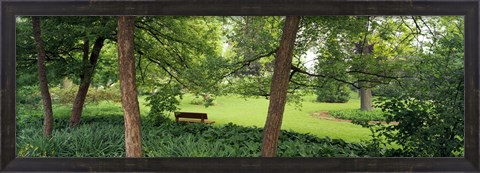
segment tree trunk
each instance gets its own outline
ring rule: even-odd
[[[122,98],[122,106],[124,114],[125,126],[125,135],[126,157],[142,157],[141,138],[141,124],[139,106],[137,95],[136,84],[134,49],[134,17],[130,16],[122,16],[118,18],[118,47],[119,69],[120,86]]]
[[[82,114],[83,108],[87,94],[94,72],[99,56],[101,49],[102,49],[105,38],[101,37],[98,37],[95,42],[90,58],[88,57],[89,49],[89,42],[87,38],[84,39],[83,54],[83,62],[82,71],[80,77],[80,83],[75,100],[73,104],[69,126],[72,128],[80,123],[81,116]]]
[[[371,90],[370,88],[362,87],[361,89],[360,87],[360,91],[361,109],[363,111],[371,111],[373,110],[372,99],[372,95]]]
[[[263,133],[262,157],[275,157],[276,153],[277,145],[281,127],[283,114],[285,106],[290,72],[293,52],[295,40],[300,20],[300,16],[287,16],[283,30],[283,35],[280,43],[280,47],[277,53],[273,75],[272,79],[269,108],[268,109],[268,114]]]
[[[373,109],[372,96],[371,89],[370,87],[366,87],[367,83],[365,82],[361,82],[359,86],[360,86],[360,88],[359,92],[361,104],[360,107],[362,111],[372,111]],[[365,38],[363,42],[360,42],[356,43],[356,53],[365,55],[369,55],[373,54],[374,44],[368,44],[368,40]]]
[[[36,47],[38,55],[38,73],[39,83],[42,99],[43,100],[44,114],[43,135],[46,137],[50,137],[52,133],[53,129],[53,117],[52,104],[51,97],[49,92],[45,61],[46,57],[45,49],[43,40],[41,38],[40,17],[32,17],[32,24],[33,28],[34,38],[36,42]]]

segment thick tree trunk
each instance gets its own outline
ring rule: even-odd
[[[372,89],[368,87],[366,82],[361,82],[360,85],[360,110],[365,111],[372,111],[373,109],[372,96]],[[373,54],[373,52],[374,44],[368,44],[368,40],[366,39],[361,42],[355,44],[355,48],[357,53],[365,55],[369,55]]]
[[[44,114],[43,135],[46,137],[50,137],[52,133],[53,129],[53,117],[52,104],[51,97],[49,92],[48,83],[46,72],[46,67],[45,62],[46,56],[44,43],[41,38],[40,17],[32,17],[32,24],[33,28],[34,38],[36,42],[36,47],[38,55],[38,59],[37,63],[38,67],[38,73],[39,83],[43,104],[44,110]]]
[[[88,57],[89,49],[89,42],[87,38],[84,39],[83,56],[83,63],[82,72],[80,76],[80,83],[75,100],[73,104],[70,120],[70,124],[68,125],[72,128],[80,123],[81,116],[82,114],[83,108],[87,94],[94,72],[99,56],[101,49],[102,49],[105,38],[101,37],[98,37],[95,42],[90,58]]]
[[[359,96],[360,94],[360,107],[362,111],[372,111],[373,109],[372,96],[371,88],[369,87],[367,87],[367,83],[363,82],[361,82],[360,85]],[[365,38],[363,42],[360,42],[356,43],[356,53],[360,54],[369,55],[373,54],[374,44],[368,44],[368,40]]]
[[[130,16],[120,16],[118,19],[118,47],[119,69],[119,73],[122,101],[122,106],[124,114],[125,126],[125,135],[126,157],[142,157],[141,138],[141,124],[139,106],[137,95],[136,84],[135,66],[134,49],[134,17]]]
[[[373,110],[372,99],[372,93],[370,88],[368,88],[362,87],[361,89],[360,87],[360,92],[361,110],[364,111],[371,111]]]
[[[262,157],[275,157],[276,155],[277,144],[282,122],[283,115],[285,106],[291,66],[294,44],[300,21],[300,16],[287,16],[284,28],[279,50],[278,50],[275,62],[275,66],[272,79],[269,108],[268,109],[268,114],[263,133]]]

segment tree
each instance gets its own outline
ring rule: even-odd
[[[52,133],[53,129],[53,118],[52,103],[50,94],[48,86],[48,82],[46,72],[45,60],[46,58],[45,47],[42,39],[41,38],[41,32],[40,21],[39,17],[32,17],[32,24],[33,28],[34,38],[36,42],[36,47],[38,54],[38,59],[37,63],[38,67],[38,72],[39,84],[43,103],[44,111],[44,120],[43,135],[46,137],[50,137]]]
[[[275,61],[275,66],[272,79],[269,105],[267,118],[263,133],[262,156],[265,157],[274,157],[276,154],[277,145],[281,127],[286,100],[292,59],[295,41],[300,21],[300,16],[287,16],[285,22],[282,38],[280,42],[280,46]]]
[[[118,19],[118,47],[119,69],[119,73],[122,101],[122,106],[124,114],[125,124],[125,135],[126,157],[142,157],[141,140],[141,124],[139,106],[137,95],[134,50],[134,32],[135,18],[131,16],[120,16]]]
[[[372,91],[371,86],[369,86],[366,82],[361,81],[359,84],[360,106],[360,110],[365,111],[371,111],[375,108],[373,108],[372,95]],[[355,47],[355,52],[361,56],[370,56],[373,54],[374,44],[368,44],[368,40],[365,39],[363,42],[355,43],[356,49]],[[364,70],[366,69],[360,69],[363,67],[352,67],[359,71]],[[366,65],[364,64],[360,64],[364,67]],[[368,58],[370,57],[365,57]]]
[[[42,34],[49,36],[44,38],[45,54],[46,57],[45,64],[48,70],[46,75],[49,79],[49,85],[60,85],[66,77],[76,84],[80,86],[72,108],[70,128],[79,123],[87,92],[96,68],[98,59],[105,40],[114,40],[112,34],[115,30],[116,25],[113,21],[111,17],[42,17]],[[33,85],[36,81],[32,75],[36,69],[33,67],[36,62],[34,48],[34,40],[23,35],[27,34],[20,34],[17,40],[17,78],[17,85],[21,87],[24,86]],[[26,28],[28,18],[19,17],[17,31],[19,33],[31,33],[31,27]]]
[[[86,35],[84,39],[83,50],[82,67],[82,71],[80,75],[80,83],[75,100],[73,104],[72,112],[71,113],[70,122],[69,126],[71,128],[79,124],[88,90],[93,77],[94,71],[97,64],[101,49],[102,49],[105,39],[102,35],[96,38],[90,57],[88,56],[89,50],[89,41]]]
[[[414,51],[412,41],[418,33],[414,31],[409,30],[410,23],[402,22],[401,18],[395,17],[359,17],[347,16],[345,17],[306,17],[302,22],[299,38],[299,46],[296,47],[296,54],[305,54],[306,50],[317,54],[314,72],[298,65],[292,66],[293,71],[292,73],[310,77],[315,80],[309,80],[297,81],[298,78],[293,77],[291,83],[303,88],[310,87],[315,89],[322,88],[326,81],[334,81],[346,84],[360,90],[361,100],[361,106],[365,110],[372,110],[371,88],[387,84],[398,79],[406,77],[400,73],[403,65],[406,64],[405,57],[409,56]]]

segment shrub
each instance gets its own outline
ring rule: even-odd
[[[354,109],[356,110],[338,110],[330,111],[328,112],[330,116],[341,119],[349,120],[368,121],[384,121],[386,120],[385,116],[383,112],[379,110],[369,111],[362,111],[358,109]]]
[[[204,103],[203,99],[200,99],[198,96],[194,98],[190,101],[190,104],[195,105],[203,105]]]
[[[36,108],[40,105],[42,97],[41,99],[41,97],[40,90],[38,86],[23,86],[25,87],[17,88],[16,95],[16,101],[17,105],[21,105],[25,107],[32,108]]]
[[[397,155],[406,156],[437,157],[458,156],[462,154],[463,142],[463,116],[462,112],[454,112],[450,106],[438,104],[431,100],[420,100],[420,99],[400,97],[401,98],[391,98],[381,101],[378,105],[386,114],[386,118],[387,122],[395,121],[400,123],[395,126],[383,126],[379,127],[379,134],[386,138],[388,142],[400,144],[401,148],[395,151]]]
[[[178,85],[166,85],[158,89],[157,91],[146,98],[148,102],[147,106],[150,106],[150,111],[147,117],[146,116],[146,121],[155,124],[160,124],[171,120],[166,117],[168,112],[173,112],[178,110],[179,101],[182,97],[183,93],[181,91],[181,86],[177,84]]]
[[[118,87],[102,88],[94,88],[90,87],[87,93],[85,104],[92,103],[97,103],[103,101],[121,102],[121,99],[120,90]],[[53,102],[57,104],[69,105],[73,104],[74,101],[76,97],[78,89],[78,85],[71,85],[70,87],[66,88],[52,88],[50,89],[52,97]]]
[[[87,93],[87,97],[90,97],[90,102],[95,103],[97,103],[103,101],[110,101],[120,103],[121,101],[121,96],[120,89],[117,87],[109,87],[107,88],[100,89],[100,88],[91,89],[90,88],[89,93]]]
[[[213,94],[207,93],[202,93],[200,94],[196,94],[196,97],[193,99],[192,99],[190,103],[194,105],[204,105],[206,107],[215,105],[214,100],[215,100],[215,96]]]

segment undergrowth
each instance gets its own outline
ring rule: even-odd
[[[383,112],[379,111],[380,110],[368,111],[362,111],[358,109],[349,110],[336,110],[330,111],[328,112],[330,116],[340,119],[350,120],[363,121],[384,121],[386,120]]]
[[[55,117],[55,129],[51,138],[42,138],[42,120],[40,116],[26,116],[17,118],[17,152],[19,157],[123,157],[125,153],[123,116],[84,116],[81,126],[73,129],[67,128],[68,116]],[[255,127],[246,127],[230,124],[218,127],[198,123],[192,124],[166,122],[159,124],[147,119],[142,122],[142,146],[144,157],[260,157],[261,149],[262,129]],[[278,157],[362,157],[379,156],[378,152],[370,149],[368,145],[356,143],[349,143],[339,139],[319,138],[310,134],[301,134],[296,132],[281,130],[277,153]]]

